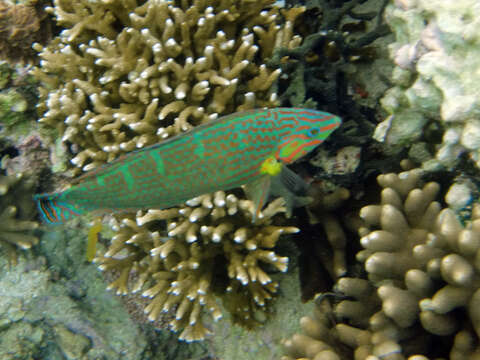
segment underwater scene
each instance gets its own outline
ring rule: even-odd
[[[0,360],[480,360],[480,1],[471,0],[0,0]]]

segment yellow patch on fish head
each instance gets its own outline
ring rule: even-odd
[[[278,175],[281,171],[282,165],[274,156],[270,156],[272,157],[267,158],[262,164],[260,168],[260,173],[269,175],[274,176]]]

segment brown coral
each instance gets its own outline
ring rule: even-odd
[[[203,339],[209,331],[202,320],[202,313],[206,313],[216,321],[223,315],[217,301],[224,299],[226,308],[233,314],[234,320],[246,326],[253,326],[256,322],[254,314],[259,311],[268,311],[267,306],[277,290],[277,285],[268,274],[269,270],[286,271],[288,259],[275,254],[273,249],[280,235],[298,231],[297,228],[274,225],[276,215],[285,212],[282,198],[272,202],[261,212],[260,219],[252,226],[253,202],[220,191],[212,195],[206,195],[190,200],[185,206],[164,210],[152,210],[129,217],[123,217],[114,228],[117,233],[105,255],[96,259],[102,270],[116,270],[119,275],[110,285],[119,294],[142,291],[142,295],[152,299],[145,309],[150,320],[155,322],[163,312],[174,311],[175,317],[169,324],[174,331],[181,331],[180,338],[189,341]],[[166,221],[167,233],[159,224]]]
[[[74,154],[72,164],[85,171],[112,160],[123,153],[155,143],[167,137],[180,133],[220,115],[257,107],[274,106],[278,104],[273,86],[281,70],[267,68],[264,62],[279,41],[291,47],[299,43],[301,39],[277,24],[282,17],[270,0],[256,2],[241,0],[229,2],[219,1],[111,1],[68,1],[56,0],[53,7],[48,9],[66,29],[46,47],[35,45],[42,59],[41,66],[33,71],[41,81],[39,110],[42,115],[41,121],[58,129],[65,144],[70,146]],[[298,11],[289,16],[288,23],[295,21]]]
[[[34,72],[41,82],[39,111],[42,115],[41,121],[57,129],[73,157],[71,161],[77,173],[91,169],[116,158],[123,153],[138,149],[192,128],[220,115],[257,107],[274,106],[277,102],[274,84],[280,73],[278,69],[270,69],[264,63],[277,44],[289,47],[298,44],[302,40],[291,31],[292,24],[302,10],[284,10],[289,29],[281,26],[282,16],[271,0],[201,1],[128,0],[78,1],[54,0],[54,7],[47,8],[66,29],[46,47],[35,45],[42,59],[41,64]],[[217,302],[222,297],[235,320],[249,327],[255,323],[254,313],[265,311],[278,286],[268,276],[269,270],[286,271],[287,259],[276,255],[273,249],[280,235],[297,229],[278,225],[274,222],[284,210],[281,200],[273,202],[262,213],[264,217],[252,225],[253,204],[231,193],[218,192],[211,195],[205,195],[172,209],[155,210],[117,217],[116,234],[106,254],[96,259],[102,269],[115,271],[119,276],[110,284],[120,294],[140,291],[151,300],[145,310],[151,320],[157,319],[162,312],[173,311],[176,318],[169,323],[173,330],[181,330],[180,338],[190,341],[201,339],[209,332],[201,317],[204,312],[216,320],[222,315]]]
[[[445,357],[449,354],[451,359],[476,359],[480,351],[479,342],[478,294],[480,285],[476,262],[480,248],[480,209],[477,205],[473,211],[471,221],[464,226],[448,208],[442,210],[440,204],[434,200],[439,190],[439,184],[431,182],[421,186],[421,172],[417,169],[398,174],[387,174],[378,176],[378,183],[383,187],[381,204],[365,206],[360,213],[367,226],[360,229],[362,249],[356,256],[363,263],[369,280],[357,278],[341,278],[337,284],[334,304],[328,311],[324,295],[319,302],[326,313],[301,320],[305,335],[298,335],[286,342],[288,358],[322,358],[317,354],[326,349],[333,352],[332,359],[425,359],[433,354]],[[430,344],[439,342],[440,336],[443,341],[433,349]]]
[[[8,253],[11,262],[16,263],[16,248],[28,249],[33,245],[37,243],[38,238],[32,234],[32,231],[38,227],[38,222],[31,221],[35,213],[33,202],[31,198],[32,194],[33,183],[27,179],[24,179],[22,174],[6,176],[0,175],[0,246],[4,248]]]
[[[45,43],[51,36],[50,24],[47,18],[47,14],[43,11],[41,1],[33,0],[26,4],[11,4],[7,1],[0,1],[0,53],[3,60],[16,61],[20,60],[25,61],[31,61],[36,57],[36,53],[32,48],[32,44],[36,42],[41,43]]]
[[[313,200],[306,208],[308,217],[301,217],[301,223],[297,225],[303,230],[295,237],[298,242],[300,254],[300,278],[302,293],[302,301],[306,302],[314,298],[316,294],[327,291],[338,278],[345,275],[347,270],[346,261],[348,238],[350,233],[356,234],[358,226],[353,219],[359,220],[358,216],[352,209],[352,203],[349,199],[350,193],[346,188],[338,187],[327,181],[315,181],[310,184],[308,194]]]

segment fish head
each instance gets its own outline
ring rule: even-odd
[[[325,112],[307,109],[297,109],[296,116],[288,119],[288,127],[291,130],[283,134],[278,148],[275,154],[276,159],[288,164],[293,162],[306,155],[323,142],[334,130],[340,126],[342,120],[338,116]]]

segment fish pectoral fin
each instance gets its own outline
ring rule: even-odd
[[[287,217],[291,216],[293,208],[306,206],[311,203],[313,199],[306,195],[308,185],[301,177],[284,165],[283,165],[281,171],[278,176],[272,177],[271,191],[271,195],[283,197],[285,201],[286,213]]]
[[[291,216],[293,208],[308,205],[312,200],[310,196],[305,196],[309,185],[299,176],[283,164],[280,171],[275,175],[266,174],[254,181],[245,185],[243,188],[247,198],[254,203],[253,223],[255,222],[268,199],[269,195],[282,196],[285,200],[286,213],[287,217]]]
[[[268,175],[265,175],[250,183],[246,184],[243,188],[246,195],[248,199],[252,201],[254,205],[253,220],[251,221],[255,222],[259,215],[268,198],[269,193],[270,189],[271,181],[272,176]]]
[[[284,185],[286,189],[292,193],[300,195],[304,195],[307,191],[309,186],[302,178],[289,168],[285,165],[283,165],[281,171],[278,176],[280,181]]]

